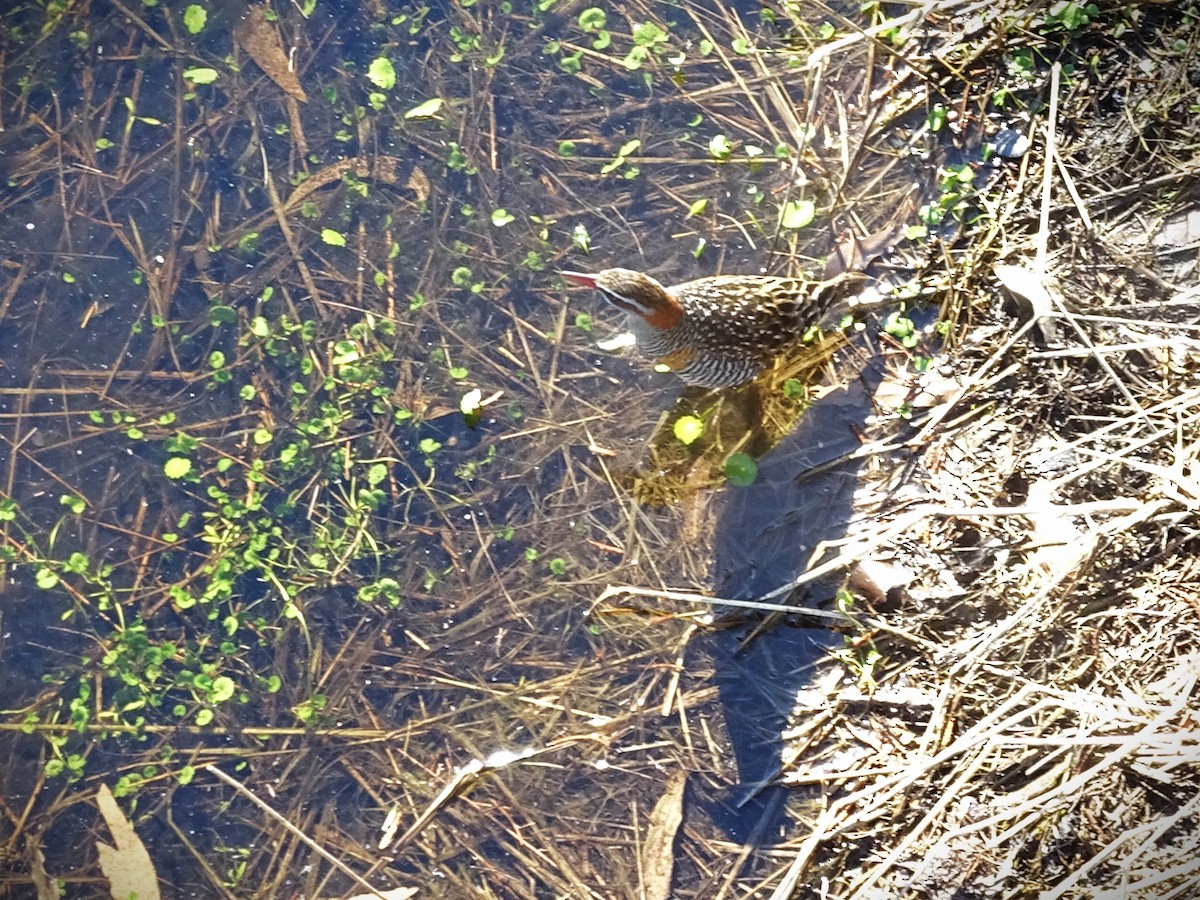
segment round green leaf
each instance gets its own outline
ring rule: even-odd
[[[604,10],[598,7],[589,7],[582,12],[579,16],[578,21],[581,28],[587,31],[597,31],[605,27],[606,21],[606,14]]]
[[[805,227],[812,222],[815,217],[815,204],[809,200],[801,200],[786,202],[781,210],[780,224],[783,229],[797,229]]]
[[[193,464],[190,459],[183,457],[171,457],[164,465],[164,474],[169,478],[175,480],[183,478],[191,472]]]
[[[232,678],[225,676],[219,676],[214,679],[210,695],[210,700],[214,703],[218,704],[229,700],[234,694],[236,689],[236,685]]]
[[[704,429],[704,422],[696,416],[685,415],[677,419],[672,427],[675,438],[685,445],[690,445],[702,436]]]
[[[237,319],[237,315],[236,311],[233,307],[223,304],[215,304],[209,307],[209,319],[211,324],[215,326],[235,323]]]
[[[756,480],[758,472],[758,466],[755,460],[747,454],[740,452],[735,452],[726,459],[724,469],[727,479],[734,485],[743,487],[751,485]]]

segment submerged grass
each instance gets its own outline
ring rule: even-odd
[[[340,11],[319,5],[228,20],[219,8],[165,4],[105,18],[85,7],[23,5],[6,14],[3,158],[0,437],[7,449],[0,504],[7,803],[0,838],[12,886],[44,867],[79,897],[97,890],[89,800],[99,782],[111,785],[179,895],[341,895],[406,885],[441,896],[733,896],[944,896],[946,891],[1077,897],[1124,880],[1148,896],[1186,895],[1196,781],[1190,712],[1194,699],[1192,297],[1135,223],[1185,202],[1197,167],[1192,13],[1146,5],[1104,11],[1074,3],[1026,11],[942,3],[936,15],[874,6],[847,19],[820,5],[631,4],[602,9],[541,1]],[[724,735],[702,615],[686,599],[728,578],[713,567],[731,454],[762,459],[802,418],[815,381],[857,377],[874,343],[810,347],[739,396],[670,398],[671,380],[593,349],[608,314],[565,294],[553,269],[637,265],[671,282],[716,270],[819,269],[833,250],[902,221],[912,242],[884,279],[927,312],[892,316],[872,338],[896,376],[863,422],[857,506],[802,573],[756,593],[777,605],[823,574],[894,556],[902,576],[857,568],[837,614],[847,642],[799,701],[779,776],[800,819],[769,852],[739,848],[695,810],[739,778]],[[983,146],[1002,125],[1033,139],[1033,151],[995,166]],[[992,276],[998,260],[1035,273],[1029,282],[1002,296]],[[1109,34],[1136,26],[1141,65],[1117,54]],[[766,541],[807,547],[807,524],[788,519]],[[1050,62],[1070,67],[1051,116]],[[685,446],[673,426],[685,414],[703,431]],[[804,459],[789,483],[840,462]],[[1051,118],[1061,166],[1041,140]]]

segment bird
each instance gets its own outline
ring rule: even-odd
[[[780,352],[800,338],[823,319],[844,291],[834,289],[863,278],[862,273],[846,272],[823,282],[794,277],[731,274],[711,276],[669,286],[642,272],[625,268],[607,268],[593,274],[562,270],[565,280],[598,290],[609,304],[626,313],[628,326],[641,354],[673,370],[685,383],[705,388],[734,387],[745,383],[761,372]]]

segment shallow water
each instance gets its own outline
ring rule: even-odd
[[[668,416],[695,410],[675,377],[596,348],[621,322],[587,292],[566,291],[554,271],[636,265],[669,282],[719,272],[818,268],[841,222],[775,235],[780,203],[829,188],[821,134],[801,140],[773,102],[808,110],[811,78],[788,61],[814,39],[787,22],[761,22],[757,3],[607,8],[608,45],[565,4],[406,5],[386,11],[318,5],[307,19],[285,9],[268,30],[292,56],[309,101],[294,104],[231,35],[237,15],[217,7],[193,36],[185,3],[139,8],[134,15],[69,8],[58,21],[33,6],[6,13],[10,78],[3,96],[0,305],[0,421],[4,522],[5,720],[45,729],[4,739],[17,756],[72,763],[29,793],[31,763],[6,791],[31,813],[5,840],[41,832],[50,871],[68,878],[98,874],[73,851],[91,819],[62,810],[123,777],[160,860],[180,854],[179,892],[204,896],[216,871],[230,890],[326,891],[322,864],[244,809],[233,818],[217,801],[235,800],[202,772],[178,786],[180,769],[217,762],[279,808],[366,847],[392,804],[411,822],[458,766],[500,748],[566,746],[543,765],[514,765],[387,863],[391,877],[447,878],[446,896],[497,871],[537,871],[513,837],[528,827],[621,884],[630,826],[658,797],[657,771],[686,769],[703,797],[771,774],[779,747],[739,733],[752,722],[782,723],[785,697],[807,677],[827,638],[820,632],[787,633],[771,667],[726,646],[743,631],[695,635],[674,603],[595,604],[606,584],[715,590],[722,597],[754,597],[792,579],[817,541],[835,537],[852,471],[792,489],[816,448],[845,452],[865,409],[810,415],[789,439],[801,405],[785,403],[767,428],[761,403],[743,418],[761,468],[752,488],[725,485],[720,465],[739,437],[655,456]],[[397,85],[383,89],[366,75],[378,58],[391,61]],[[727,739],[713,683],[742,716]],[[182,78],[198,67],[218,72],[211,86]],[[405,115],[435,96],[444,103],[430,117]],[[646,56],[636,69],[621,64],[641,41]],[[740,836],[757,821],[719,819]],[[722,134],[733,149],[727,160],[713,156]],[[865,158],[855,175],[892,164]],[[811,106],[824,120],[832,95]],[[477,389],[478,415],[462,412]],[[842,90],[861,90],[848,70]]]

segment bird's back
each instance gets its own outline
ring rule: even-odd
[[[797,278],[745,275],[708,277],[674,286],[672,291],[684,309],[684,324],[698,347],[714,352],[749,356],[760,360],[770,357],[802,335],[820,320],[828,305],[827,293],[818,291],[819,283]]]

